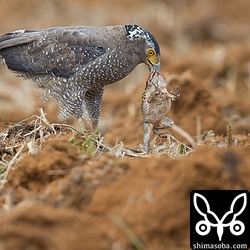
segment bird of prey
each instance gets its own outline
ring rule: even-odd
[[[101,110],[102,98],[105,85],[119,81],[133,71],[138,64],[143,63],[148,65],[150,72],[155,70],[159,72],[160,64],[160,48],[154,36],[148,31],[136,25],[117,25],[113,26],[100,27],[80,26],[56,27],[38,30],[20,30],[5,34],[0,37],[0,62],[8,67],[8,69],[27,79],[32,79],[38,87],[44,90],[46,100],[48,97],[53,97],[58,104],[60,109],[59,118],[65,119],[72,115],[76,117],[80,121],[86,120],[91,123],[93,129],[98,126],[99,119]]]

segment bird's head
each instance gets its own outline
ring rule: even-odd
[[[143,52],[144,62],[148,65],[150,72],[155,71],[153,70],[159,71],[160,69],[160,48],[156,40],[152,34],[148,31],[142,28],[137,25],[125,25],[126,32],[126,36],[131,40],[135,41],[138,40],[142,42],[141,44],[143,47]]]

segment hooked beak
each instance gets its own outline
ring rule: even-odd
[[[154,71],[158,72],[160,69],[160,61],[158,61],[155,63],[154,64],[151,60],[147,59],[148,64],[147,62],[147,64],[149,68],[150,73],[152,73]]]

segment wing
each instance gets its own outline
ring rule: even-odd
[[[60,27],[43,30],[31,31],[28,30],[18,31],[6,34],[0,37],[0,54],[4,59],[5,63],[9,69],[17,72],[28,73],[49,73],[56,76],[69,77],[76,72],[80,68],[106,53],[106,49],[99,37],[95,35],[97,33],[91,31],[92,27],[84,27],[81,29],[78,27],[70,27],[66,28]]]

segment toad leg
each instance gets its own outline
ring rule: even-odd
[[[147,154],[149,153],[150,145],[150,136],[152,132],[153,128],[153,124],[149,123],[144,121],[144,126],[143,124],[144,132],[143,146],[146,153]]]

